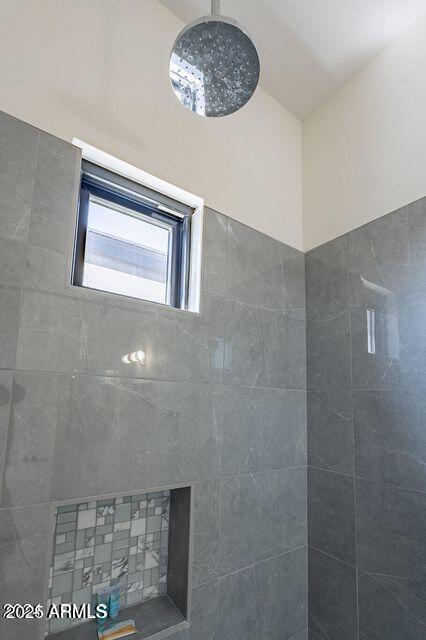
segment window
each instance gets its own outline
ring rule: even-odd
[[[190,207],[171,198],[89,162],[83,160],[78,221],[74,256],[73,285],[109,292],[183,308],[188,306],[189,260],[191,216],[193,211]]]

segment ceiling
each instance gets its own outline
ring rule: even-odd
[[[261,81],[262,87],[298,118],[303,119],[340,85],[358,70],[391,40],[426,11],[426,0],[221,0],[221,12],[239,21],[252,36],[258,49],[262,64]],[[162,0],[163,4],[185,22],[210,13],[210,0]]]

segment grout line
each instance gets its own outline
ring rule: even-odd
[[[356,566],[353,565],[347,562],[342,560],[331,554],[315,546],[310,544],[308,547],[334,560],[339,563],[344,565],[356,571]]]
[[[304,549],[308,550],[308,545],[304,544],[275,555],[266,558],[229,572],[218,577],[219,582],[224,579],[233,575],[236,575],[242,572],[260,565],[285,556],[290,554]]]
[[[307,464],[308,469],[313,469],[322,471],[336,475],[341,476],[352,479],[354,478],[354,474],[350,474],[342,472],[327,468],[328,467],[322,467],[315,465],[310,464],[312,465]]]
[[[221,519],[222,493],[222,478],[218,482],[218,562],[217,585],[217,605],[216,628],[216,633],[219,634],[220,614],[220,608],[219,604],[220,593],[219,582],[220,576],[221,554],[221,528],[222,524]]]
[[[355,552],[355,570],[356,586],[357,636],[358,640],[359,640],[360,629],[359,620],[359,590],[358,567],[358,537],[357,524],[358,520],[357,515],[357,501],[356,478],[356,467],[355,444],[355,432],[354,419],[353,396],[354,392],[353,385],[353,365],[352,342],[352,313],[349,311],[349,343],[350,365],[351,398],[352,439],[353,449],[353,485],[354,507],[354,530]],[[348,295],[351,296],[350,282],[348,273]]]
[[[196,380],[185,380],[162,378],[153,378],[145,377],[125,376],[120,373],[113,375],[109,375],[105,373],[95,373],[79,370],[69,371],[50,369],[33,369],[2,367],[0,365],[0,371],[13,371],[32,374],[33,373],[50,374],[68,376],[75,378],[86,377],[112,379],[119,379],[125,381],[143,382],[152,383],[184,384],[201,386],[224,387],[243,389],[271,391],[281,391],[306,393],[306,389],[299,387],[254,386],[235,383],[226,383],[221,381],[209,380],[202,381]]]

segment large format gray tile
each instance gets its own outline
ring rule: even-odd
[[[260,344],[261,348],[259,360],[259,370],[256,381],[257,386],[272,387],[291,389],[306,389],[306,326],[305,319],[292,314],[270,311],[259,309]]]
[[[426,293],[425,265],[420,248],[422,241],[422,228],[424,233],[424,216],[425,206],[423,200],[411,204],[353,231],[348,234],[349,252],[349,266],[351,273],[351,303],[353,307],[382,309],[391,300],[399,300]]]
[[[352,405],[352,397],[350,391],[338,390],[325,390],[316,392],[310,391],[307,395],[307,428],[308,462],[310,466],[318,467],[346,474],[353,474],[354,468]]]
[[[218,640],[255,640],[256,610],[256,592],[255,571],[255,567],[250,567],[241,571],[233,573],[223,578],[219,579],[219,604],[218,627]]]
[[[34,200],[31,215],[29,230],[29,242],[36,246],[58,252],[64,257],[66,266],[68,266],[68,259],[72,244],[77,217],[77,208],[80,182],[81,152],[78,148],[46,133],[42,133],[40,137],[36,179],[34,189]],[[62,278],[61,285],[65,283],[65,272],[51,269],[51,275],[56,275]],[[44,254],[49,257],[49,263],[53,256],[49,254]]]
[[[287,310],[300,311],[304,310],[304,257],[302,253],[248,227],[230,218],[228,225],[228,237],[226,261],[226,294],[227,298],[265,309],[282,311]]]
[[[228,224],[228,218],[205,206],[204,215],[203,264],[203,289],[211,293],[221,296],[225,296],[226,278],[226,247]]]
[[[28,228],[33,194],[39,137],[39,133],[36,129],[0,112],[0,238],[14,240],[18,242],[26,242],[28,235]]]
[[[372,482],[356,478],[357,515],[357,557],[359,569],[370,574],[385,576],[400,589],[426,601],[426,566],[425,543],[426,521],[426,493],[407,490],[376,482]]]
[[[307,390],[322,390],[333,391],[337,389],[342,390],[351,390],[351,384],[350,316],[348,311],[343,311],[336,316],[307,330],[307,356],[306,360],[307,366]]]
[[[358,392],[354,394],[354,414],[356,465],[356,476],[426,492],[426,403],[424,391],[393,391]]]
[[[348,241],[346,236],[342,236],[306,253],[305,257],[306,273],[306,312],[308,329],[328,321],[337,316],[342,312],[348,309],[349,303]]]
[[[9,422],[10,405],[12,390],[12,378],[13,374],[12,371],[0,370],[0,495],[2,485],[4,465],[6,452],[6,447]]]
[[[205,293],[203,297],[201,315],[178,311],[151,305],[145,309],[136,307],[127,311],[116,305],[86,304],[83,309],[83,326],[85,345],[83,360],[84,370],[89,373],[115,371],[123,376],[201,382],[213,381],[218,382],[222,381],[223,359],[223,302],[221,298]],[[142,348],[146,354],[146,365],[134,368],[121,362],[122,355]],[[105,350],[106,341],[109,345],[109,350]]]
[[[408,253],[409,263],[420,268],[426,267],[426,197],[425,197],[409,205],[407,217],[408,239]]]
[[[306,464],[306,403],[304,391],[225,386],[222,394],[215,395],[215,413],[218,424],[221,448],[221,472],[224,477],[271,469],[276,469],[295,466],[302,466]]]
[[[213,479],[217,477],[219,466],[217,434],[212,399],[216,387],[172,383],[163,383],[96,377],[80,377],[32,372],[20,372],[16,374],[13,394],[13,411],[9,430],[2,500],[3,505],[17,505],[126,491],[132,492],[166,484]]]
[[[218,612],[218,583],[217,580],[192,589],[191,627],[186,630],[173,634],[173,638],[177,640],[217,640]]]
[[[225,304],[225,334],[224,379],[225,383],[252,386],[292,389],[305,389],[305,321],[297,316],[290,314],[258,308],[237,302],[227,300]]]
[[[82,303],[65,295],[52,294],[29,290],[23,292],[16,365],[17,369],[49,371],[65,371],[74,372],[79,370],[80,363],[84,354],[84,334],[82,334]]]
[[[414,296],[408,301],[393,301],[381,309],[375,311],[375,346],[374,353],[369,353],[367,311],[359,308],[352,310],[351,317],[351,327],[353,386],[355,390],[382,389],[421,389],[426,372],[426,329],[423,320],[426,310],[426,296]]]
[[[357,617],[357,601],[356,570],[351,567],[316,550],[309,548],[309,619],[310,637],[320,640],[358,640]]]
[[[21,291],[24,273],[29,220],[34,186],[34,181],[39,135],[36,130],[4,114],[0,114],[0,324],[1,328],[0,339],[0,368],[13,368],[15,363],[19,321]]]
[[[26,243],[20,240],[4,237],[0,233],[0,325],[1,329],[0,336],[0,368],[14,368],[15,362],[19,323],[21,292],[25,267]],[[3,216],[0,208],[0,218]]]
[[[11,288],[0,285],[0,324],[1,328],[0,337],[0,368],[4,368],[9,369],[15,367],[18,335],[18,326],[20,307],[20,292]]]
[[[219,481],[215,480],[210,481],[196,482],[194,489],[195,494],[194,501],[194,521],[193,544],[192,571],[192,583],[194,587],[211,581],[217,579],[219,570]]]
[[[307,549],[303,548],[262,562],[252,567],[228,575],[219,580],[219,640],[245,640],[249,638],[256,640],[268,640],[273,637],[285,640],[299,640],[306,638],[307,612]]]
[[[81,149],[63,140],[44,132],[40,132],[40,136],[37,160],[37,168],[34,186],[33,200],[34,204],[56,210],[58,216],[70,219],[71,229],[74,220],[76,207],[78,200],[81,163]]]
[[[306,544],[306,468],[294,468],[292,469],[271,471],[229,478],[222,480],[221,499],[220,542],[220,574],[222,575]]]
[[[15,363],[19,324],[21,292],[24,275],[26,251],[27,246],[24,242],[0,236],[0,325],[1,329],[0,336],[0,368],[13,368]]]
[[[347,476],[321,469],[308,468],[308,537],[310,545],[348,564],[355,566],[356,562],[355,535],[355,515],[354,482],[353,477]]]
[[[222,381],[224,320],[222,299],[213,293],[203,292],[201,314],[186,313],[141,301],[134,301],[110,294],[70,287],[70,263],[69,256],[75,225],[79,172],[79,150],[47,135],[41,141],[33,211],[31,219],[21,325],[18,346],[18,368],[49,371],[76,371],[101,375],[120,375],[126,377],[202,381]],[[212,212],[206,212],[206,249],[203,266],[212,275],[220,243],[224,256],[226,235],[222,227],[226,219]],[[121,358],[127,353],[143,348],[148,357],[144,367],[124,365]],[[209,290],[220,291],[224,289],[224,262],[222,258],[216,280],[222,280],[222,286],[206,283]],[[51,194],[50,184],[56,185]]]
[[[0,590],[3,602],[36,604],[43,603],[47,557],[47,532],[49,517],[48,507],[44,505],[39,505],[15,509],[0,509]],[[6,620],[2,617],[0,621],[0,635],[3,640],[15,640],[26,637],[36,638],[36,622],[32,620]]]
[[[227,300],[225,304],[225,321],[224,364],[223,379],[225,383],[252,386],[256,385],[259,373],[259,362],[261,354],[259,319],[259,312],[257,308],[236,302]]]
[[[349,245],[351,280],[353,379],[355,389],[421,388],[426,368],[426,335],[423,320],[426,303],[426,269],[419,246],[424,224],[424,201],[419,201],[381,218],[349,234]],[[368,353],[367,313],[374,313],[375,344],[374,353]]]
[[[257,640],[268,640],[272,638],[281,638],[285,640],[290,640],[298,637],[300,633],[304,632],[307,626],[308,582],[307,548],[303,548],[255,565],[256,601],[257,614],[255,636]]]
[[[17,367],[34,370],[71,372],[76,371],[98,375],[189,381],[221,381],[223,362],[223,299],[206,293],[203,298],[203,309],[201,315],[168,309],[155,304],[123,302],[111,295],[108,301],[104,298],[94,301],[77,296],[75,290],[65,289],[64,282],[62,292],[44,292],[32,286],[24,290],[22,304],[22,315],[17,356]],[[123,364],[122,359],[125,354],[142,349],[146,352],[146,366]],[[49,257],[47,264],[52,264]]]
[[[360,572],[358,577],[359,589],[359,612],[360,640],[418,640],[425,637],[426,631],[426,601],[418,598],[393,580],[392,576],[382,575],[375,576]]]

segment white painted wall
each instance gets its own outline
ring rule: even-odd
[[[426,16],[399,36],[358,74],[341,88],[327,102],[303,122],[303,221],[305,250],[314,247],[426,195]]]
[[[1,0],[0,35],[0,109],[69,141],[75,136],[165,180],[203,197],[208,205],[271,236],[298,248],[302,247],[301,194],[301,123],[259,87],[250,103],[238,113],[224,119],[206,120],[189,113],[178,103],[169,84],[168,61],[171,46],[183,24],[157,0]]]

